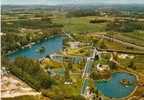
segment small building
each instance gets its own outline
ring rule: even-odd
[[[0,36],[4,35],[5,37],[6,33],[4,33],[0,32]]]
[[[99,79],[109,79],[111,77],[111,73],[110,68],[108,65],[101,65],[99,64],[96,66],[99,77]]]
[[[71,42],[67,43],[69,44],[71,48],[79,48],[81,44],[80,42]]]
[[[71,82],[67,82],[67,81],[63,83],[66,85],[71,85],[73,83]]]
[[[132,55],[124,54],[120,54],[119,53],[118,58],[123,59],[130,58],[128,59],[133,59],[135,57]]]
[[[98,64],[96,67],[97,71],[102,72],[111,70],[109,69],[111,68],[107,65],[102,65]]]

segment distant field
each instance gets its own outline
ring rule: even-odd
[[[144,41],[144,31],[139,32],[127,33],[122,34],[122,35],[132,38],[142,41]]]
[[[84,33],[99,32],[108,32],[104,29],[106,29],[107,22],[101,23],[93,23],[95,24],[89,23],[90,20],[95,19],[99,19],[101,18],[99,17],[93,16],[89,16],[87,17],[80,17],[64,18],[55,18],[53,21],[60,24],[63,24],[64,26],[63,30],[66,32],[77,33]],[[140,46],[144,46],[144,31],[137,31],[135,32],[118,33],[118,32],[112,36],[114,36],[114,37],[124,41],[132,43]],[[113,18],[107,18],[107,20],[113,20]],[[100,19],[106,19],[104,17]]]
[[[68,18],[54,19],[54,22],[56,22],[64,25],[64,31],[69,32],[76,33],[80,33],[95,32],[104,32],[105,31],[106,23],[101,23],[97,24],[98,23],[93,24],[88,22],[92,19],[94,19],[97,17],[74,17],[72,18]]]
[[[113,34],[113,37],[121,40],[127,42],[140,46],[143,46],[144,48],[144,31],[139,32],[138,30],[137,32],[125,33],[119,33]]]

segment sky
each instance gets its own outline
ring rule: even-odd
[[[67,4],[144,4],[144,0],[1,0],[1,4],[14,5],[30,5],[34,4],[41,5],[52,5]]]

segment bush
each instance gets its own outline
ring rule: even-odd
[[[92,24],[99,23],[103,23],[107,22],[107,20],[101,19],[93,19],[95,20],[90,20],[89,23],[94,23]]]
[[[53,98],[52,100],[65,100],[64,95],[57,95],[54,97]]]
[[[83,96],[79,95],[75,96],[74,97],[73,95],[72,100],[86,100]]]

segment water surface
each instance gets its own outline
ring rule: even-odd
[[[11,59],[15,59],[17,56],[24,56],[30,58],[37,59],[47,56],[49,54],[59,51],[63,49],[63,37],[59,36],[55,36],[55,37],[44,39],[43,39],[37,43],[33,45],[32,46],[31,48],[27,48],[21,49],[7,56]],[[44,52],[38,52],[36,51],[40,48],[43,47],[45,48]]]
[[[112,79],[111,79],[107,81],[97,81],[96,83],[96,87],[100,92],[106,96],[115,98],[119,98],[128,96],[129,94],[133,92],[136,86],[136,76],[133,75],[125,72],[116,72],[112,74]],[[135,83],[127,86],[125,86],[123,85],[119,82],[123,79],[127,79],[130,83]]]

